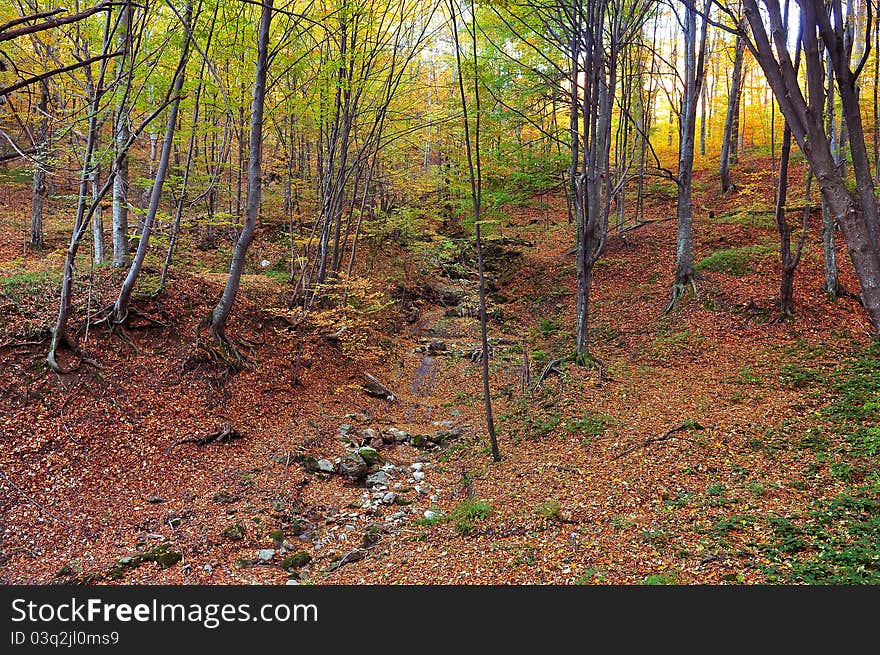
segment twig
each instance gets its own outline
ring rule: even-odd
[[[59,522],[63,522],[61,518],[60,518],[42,505],[31,497],[11,481],[6,474],[0,471],[0,476],[16,491],[23,497],[42,511],[54,519]]]

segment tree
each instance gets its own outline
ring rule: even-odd
[[[263,119],[269,61],[270,31],[274,0],[266,0],[262,5],[258,33],[257,56],[254,78],[250,124],[248,178],[248,187],[245,222],[235,246],[230,265],[229,276],[223,293],[214,309],[207,318],[206,322],[214,339],[229,355],[226,359],[230,363],[241,363],[241,356],[228,338],[226,332],[228,318],[239,289],[247,252],[253,240],[261,204],[262,180]]]
[[[696,294],[696,285],[694,277],[693,211],[692,189],[697,103],[704,78],[705,56],[708,26],[708,15],[713,0],[706,0],[705,9],[701,15],[701,28],[698,42],[698,12],[695,0],[684,0],[685,12],[683,21],[685,48],[684,88],[679,114],[679,148],[677,182],[678,191],[677,216],[676,267],[671,300],[665,311],[669,312],[690,287]]]
[[[117,326],[123,324],[128,318],[131,295],[142,268],[148,250],[153,227],[161,201],[163,190],[169,167],[175,132],[178,122],[178,113],[190,50],[192,11],[192,3],[187,3],[182,22],[184,33],[180,56],[170,91],[170,102],[165,133],[158,164],[152,185],[149,206],[145,217],[136,252],[111,312],[110,321]]]
[[[456,0],[449,0],[449,5],[455,49],[457,75],[462,109],[462,117],[468,165],[475,230],[475,239],[477,255],[480,308],[481,354],[484,407],[493,461],[499,462],[501,458],[494,424],[489,379],[489,360],[490,354],[487,335],[486,288],[481,230],[482,180],[480,150],[480,116],[481,110],[479,84],[477,78],[477,33],[476,17],[471,3],[471,24],[468,29],[471,40],[474,75],[474,101],[475,113],[473,146],[471,140],[467,95],[465,91],[460,42],[457,21]]]
[[[817,0],[798,0],[803,20],[801,41],[806,67],[806,95],[792,63],[779,0],[761,0],[769,16],[769,33],[756,0],[744,0],[744,10],[750,26],[753,40],[748,45],[765,74],[794,138],[808,161],[822,194],[845,237],[849,254],[860,284],[862,301],[877,334],[880,338],[880,255],[877,244],[878,222],[877,207],[862,126],[856,82],[865,62],[864,58],[851,69],[852,42],[846,38],[842,3],[838,0],[825,4]],[[833,66],[849,136],[856,186],[855,192],[849,190],[836,164],[822,118],[824,69],[819,46],[820,36],[825,45]]]
[[[738,29],[735,42],[735,51],[726,116],[722,141],[722,147],[719,167],[722,193],[727,193],[735,188],[730,176],[730,166],[736,164],[740,109],[743,86],[743,64],[746,45],[745,40],[742,34],[745,27],[745,18],[741,17],[737,22]]]

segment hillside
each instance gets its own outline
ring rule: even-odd
[[[795,283],[795,318],[782,320],[778,313],[778,237],[768,207],[771,162],[755,157],[742,165],[748,185],[721,198],[709,173],[697,174],[695,230],[699,296],[685,298],[666,316],[675,254],[675,195],[660,183],[651,195],[644,225],[611,234],[593,278],[591,350],[602,368],[563,367],[529,390],[523,370],[534,384],[547,362],[570,352],[575,317],[573,235],[562,196],[506,206],[500,234],[487,235],[492,392],[503,460],[490,462],[482,407],[473,243],[424,225],[410,234],[371,234],[360,252],[348,315],[331,301],[305,317],[288,307],[289,285],[273,264],[284,255],[272,234],[284,226],[261,225],[229,328],[249,357],[243,371],[231,372],[198,348],[196,329],[222,290],[229,241],[198,251],[198,227],[191,227],[166,290],[152,298],[160,260],[149,262],[133,304],[139,313],[126,331],[114,334],[84,319],[112,301],[121,273],[106,266],[80,271],[74,327],[91,361],[67,376],[50,373],[44,362],[66,230],[61,207],[47,227],[47,251],[22,255],[19,207],[28,190],[8,184],[0,218],[0,469],[2,473],[0,583],[284,584],[451,583],[656,584],[660,583],[880,582],[877,401],[880,368],[869,322],[852,295],[831,302],[823,295],[822,240],[813,221]],[[371,397],[362,388],[368,372],[394,392],[394,400]],[[210,435],[228,424],[237,438],[203,445],[177,442]],[[858,288],[842,249],[842,285]]]

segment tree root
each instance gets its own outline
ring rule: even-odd
[[[689,277],[687,280],[681,281],[677,280],[674,284],[673,287],[671,300],[664,310],[661,315],[667,315],[674,309],[680,299],[686,295],[689,287],[693,292],[694,296],[698,298],[698,293],[695,281],[693,277]]]
[[[51,330],[47,329],[44,329],[37,333],[41,338],[34,341],[21,341],[17,342],[12,340],[8,340],[0,345],[0,351],[9,350],[26,349],[35,346],[42,345],[47,339],[51,337]]]
[[[686,430],[702,430],[703,428],[700,424],[692,420],[687,420],[678,426],[669,430],[662,435],[648,438],[639,443],[628,448],[612,458],[612,461],[616,460],[639,449],[644,448],[652,444],[662,442],[674,438],[680,439],[694,443],[694,441],[686,437],[678,436],[676,433]]]
[[[549,375],[554,374],[562,374],[560,367],[565,364],[573,363],[579,367],[597,370],[601,381],[603,375],[604,367],[600,360],[595,357],[588,352],[574,353],[570,355],[553,360],[547,364],[530,390],[540,387]]]
[[[214,443],[223,444],[242,437],[243,435],[238,432],[229,424],[223,424],[220,429],[201,437],[192,437],[180,440],[171,444],[167,447],[165,452],[168,453],[176,446],[188,443],[193,443],[201,447]]]
[[[211,316],[207,315],[199,324],[196,329],[194,350],[203,353],[209,361],[224,368],[230,373],[240,372],[250,363],[249,359],[223,331],[216,329],[210,325]],[[206,329],[210,333],[210,339],[203,338],[202,334]],[[253,354],[253,348],[245,343],[245,347]],[[190,355],[189,362],[195,358]]]
[[[66,375],[78,371],[83,364],[89,365],[99,370],[103,367],[96,361],[88,357],[83,353],[82,349],[73,342],[65,332],[59,335],[53,335],[49,350],[46,357],[46,362],[51,370],[60,375]],[[65,346],[78,358],[78,362],[69,368],[65,368],[60,365],[57,360],[57,352],[59,346]]]

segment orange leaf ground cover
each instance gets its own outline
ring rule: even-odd
[[[195,328],[220,292],[223,277],[180,268],[163,296],[138,301],[139,309],[172,327],[129,330],[124,339],[93,327],[86,348],[101,366],[61,377],[44,371],[42,347],[25,345],[21,327],[48,323],[55,289],[33,297],[6,286],[0,307],[0,487],[0,582],[11,583],[79,582],[193,584],[266,583],[356,584],[589,583],[765,583],[769,557],[761,547],[773,537],[767,518],[789,516],[846,490],[849,483],[798,445],[825,402],[808,372],[829,372],[870,342],[869,325],[856,300],[846,297],[830,303],[822,293],[821,237],[814,221],[795,283],[796,319],[781,322],[774,307],[779,266],[773,225],[737,209],[771,197],[767,161],[743,168],[753,181],[731,198],[719,198],[708,175],[697,180],[697,261],[718,250],[766,244],[749,259],[746,274],[704,271],[697,291],[665,317],[675,252],[674,197],[651,197],[645,216],[658,221],[611,237],[594,274],[591,344],[602,371],[568,366],[529,395],[522,392],[522,344],[529,353],[533,380],[546,361],[569,352],[574,327],[574,261],[563,199],[554,201],[547,223],[540,208],[513,208],[502,232],[512,245],[498,257],[490,325],[492,390],[503,461],[491,464],[482,410],[480,368],[470,355],[478,341],[478,321],[423,298],[412,300],[420,315],[410,324],[396,303],[372,314],[353,315],[337,341],[324,339],[333,309],[298,324],[283,313],[285,282],[259,275],[248,276],[229,332],[252,342],[249,368],[229,377],[191,355]],[[419,436],[458,426],[464,433],[438,449],[421,449],[407,443],[377,447],[388,467],[393,503],[376,502],[365,486],[305,468],[308,458],[334,460],[347,454],[345,436],[394,428]],[[3,222],[2,275],[53,268],[58,254],[20,256],[17,221]],[[375,243],[364,255],[374,288],[392,290],[391,275],[411,253]],[[228,422],[243,436],[226,444],[168,446],[180,440],[213,432]],[[360,388],[367,371],[394,390],[396,402],[369,397]],[[97,270],[92,309],[113,294],[115,273]],[[286,556],[304,550],[312,559],[304,566],[284,566]],[[842,248],[843,284],[857,289]],[[415,352],[440,339],[449,353]],[[83,338],[85,306],[78,304],[77,333]],[[473,281],[448,283],[472,293]],[[257,242],[256,261],[272,246]],[[162,547],[181,556],[161,561]],[[426,276],[413,267],[412,285]]]

